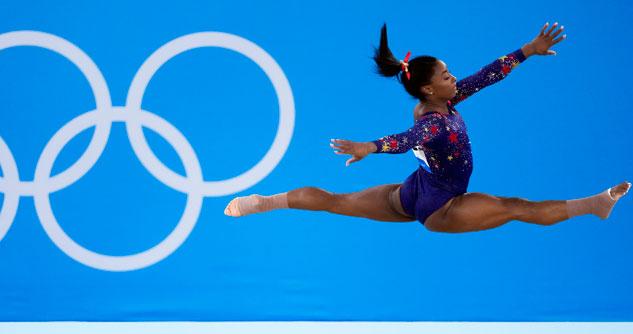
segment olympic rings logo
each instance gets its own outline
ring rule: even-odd
[[[199,32],[179,37],[167,43],[154,52],[141,66],[133,79],[128,92],[125,106],[112,106],[109,90],[104,77],[92,59],[79,48],[68,41],[52,34],[33,31],[16,31],[0,35],[0,51],[11,47],[32,46],[44,48],[60,54],[70,61],[84,74],[95,96],[96,109],[77,116],[56,132],[46,145],[38,160],[32,182],[21,181],[16,162],[8,146],[0,135],[0,165],[4,176],[0,178],[0,190],[4,195],[0,216],[0,242],[14,221],[20,197],[33,196],[36,210],[42,227],[55,245],[71,258],[89,267],[109,271],[129,271],[144,268],[163,260],[181,246],[197,223],[204,196],[225,196],[247,189],[265,178],[277,165],[285,154],[292,136],[294,125],[294,102],[290,85],[282,69],[268,53],[254,43],[235,35],[218,32]],[[235,177],[220,181],[204,181],[200,164],[196,154],[188,141],[178,129],[159,116],[141,108],[144,92],[149,82],[158,69],[172,58],[184,52],[201,47],[219,47],[237,52],[249,58],[263,70],[270,80],[278,98],[280,116],[276,135],[271,146],[263,158],[249,170]],[[85,175],[95,164],[105,148],[113,122],[124,122],[132,148],[142,164],[155,178],[170,187],[187,195],[186,207],[177,225],[164,240],[146,250],[132,255],[114,256],[97,253],[83,247],[68,236],[58,223],[52,211],[49,195],[71,185]],[[87,149],[72,166],[56,175],[50,176],[53,165],[64,146],[80,133],[91,127],[96,127]],[[184,166],[186,176],[181,176],[164,165],[151,150],[142,131],[142,127],[147,127],[163,137],[176,151]]]

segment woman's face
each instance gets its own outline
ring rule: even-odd
[[[429,98],[449,100],[455,96],[457,92],[456,83],[456,79],[448,70],[446,65],[442,60],[438,60],[435,66],[435,70],[431,80],[431,84],[422,87],[422,92]]]

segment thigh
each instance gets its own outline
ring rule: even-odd
[[[481,193],[466,193],[450,200],[442,207],[436,211],[426,220],[425,225],[429,230],[445,232],[460,232],[477,231],[494,227],[504,223],[512,219],[512,211],[506,204],[504,198]]]
[[[407,215],[402,208],[400,201],[400,184],[389,184],[369,188],[361,191],[352,193],[335,195],[336,200],[332,211],[339,214],[362,217],[368,218],[374,220],[392,222],[410,222],[416,219]]]

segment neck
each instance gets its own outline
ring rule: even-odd
[[[437,111],[444,114],[448,114],[449,110],[447,106],[447,100],[437,99],[427,99],[426,101],[422,102],[421,103],[424,112],[425,111],[430,110]]]

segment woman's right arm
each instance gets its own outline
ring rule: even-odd
[[[422,144],[427,144],[436,140],[444,134],[445,130],[445,122],[444,117],[437,113],[432,113],[424,116],[415,122],[413,127],[402,133],[385,136],[372,142],[375,147],[377,153],[386,153],[395,154],[404,153],[416,146]]]
[[[444,118],[438,114],[434,113],[426,115],[417,121],[416,121],[413,127],[402,133],[385,136],[374,141],[368,142],[356,142],[340,139],[332,139],[330,145],[334,149],[336,154],[345,154],[353,156],[346,163],[347,166],[352,163],[360,160],[372,153],[386,153],[395,154],[404,153],[416,146],[422,144],[428,144],[435,141],[444,136],[446,127]]]

